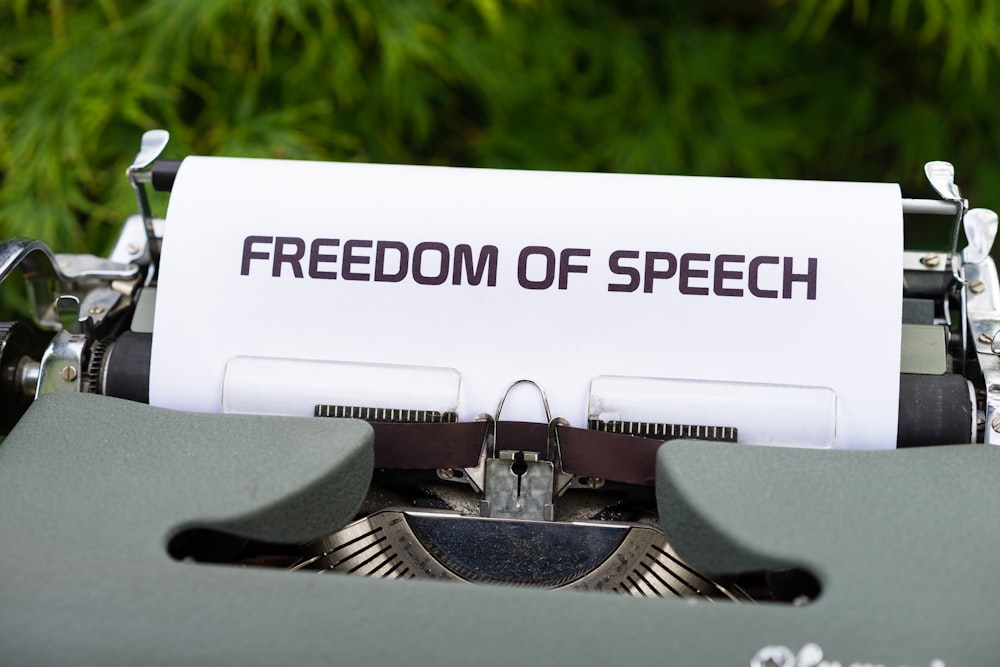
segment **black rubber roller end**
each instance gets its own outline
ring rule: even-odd
[[[151,166],[151,182],[154,190],[158,192],[171,192],[178,171],[183,160],[177,160],[159,159]]]
[[[22,322],[0,322],[0,435],[6,435],[13,427],[31,404],[34,396],[33,378],[37,378],[37,366],[52,336]],[[26,373],[27,367],[33,365],[35,369],[34,375]]]
[[[149,403],[149,380],[152,334],[146,333],[127,332],[119,336],[110,347],[101,374],[100,393],[106,395],[144,403]]]
[[[957,374],[933,375],[900,374],[899,419],[897,431],[897,447],[905,447],[969,443],[973,437],[976,413],[969,382],[962,376]]]

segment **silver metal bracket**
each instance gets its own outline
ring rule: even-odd
[[[79,320],[81,303],[77,297],[66,295],[57,298],[55,308],[64,329],[56,334],[41,360],[35,394],[36,399],[44,394],[81,391],[82,359],[87,342],[84,323]]]
[[[968,263],[964,268],[970,288],[967,295],[968,309],[968,324],[985,384],[985,405],[983,442],[987,444],[1000,445],[1000,357],[997,353],[1000,348],[995,342],[1000,335],[1000,285],[995,264],[991,257],[987,257],[980,263]]]
[[[545,392],[535,381],[523,379],[514,382],[506,388],[498,404],[495,415],[480,415],[488,423],[479,463],[476,467],[466,469],[464,477],[476,490],[485,494],[480,506],[480,516],[534,520],[553,520],[554,509],[553,498],[563,493],[573,481],[573,477],[563,470],[557,427],[569,425],[565,419],[552,417]],[[510,391],[521,383],[531,384],[539,391],[547,421],[547,434],[544,458],[537,452],[511,449],[497,450],[497,430],[503,405]]]
[[[944,161],[932,161],[925,164],[924,171],[928,180],[940,196],[954,207],[955,218],[949,262],[952,273],[954,289],[959,292],[961,317],[961,366],[964,374],[969,345],[969,330],[971,322],[969,285],[972,281],[970,267],[979,265],[988,258],[997,233],[997,214],[987,209],[969,209],[968,201],[962,197],[960,190],[955,181],[955,169],[951,163]],[[963,227],[969,244],[959,255],[958,247],[960,231]],[[944,304],[945,316],[948,320],[950,308],[949,295],[946,291]]]
[[[107,287],[114,282],[121,285],[137,278],[140,270],[134,264],[117,262],[90,255],[55,254],[42,242],[24,238],[16,238],[0,243],[0,284],[16,269],[21,270],[28,284],[34,319],[42,327],[49,330],[58,330],[64,326],[54,306],[58,297],[70,295],[79,299],[84,318],[92,318],[94,323],[100,322],[119,302],[123,292]]]
[[[536,452],[502,450],[498,457],[489,459],[486,463],[485,486],[485,498],[480,505],[480,516],[499,518],[552,521],[554,517],[553,492],[554,465],[549,461],[540,460]]]
[[[131,264],[148,265],[151,261],[148,249],[148,241],[142,215],[131,215],[124,223],[115,244],[109,257],[112,261],[124,264]],[[153,218],[153,225],[156,238],[162,238],[165,221],[161,218]]]

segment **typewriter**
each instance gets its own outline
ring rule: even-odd
[[[0,606],[0,640],[5,664],[209,663],[394,664],[729,664],[779,667],[862,664],[953,666],[994,664],[1000,651],[995,561],[1000,547],[1000,389],[1000,282],[990,253],[999,223],[995,212],[968,206],[948,162],[929,162],[924,171],[938,199],[901,199],[903,215],[935,216],[953,230],[950,249],[903,251],[900,375],[896,439],[873,451],[743,445],[747,433],[780,420],[816,422],[800,394],[722,383],[687,384],[670,397],[703,395],[708,406],[750,404],[739,424],[707,417],[634,418],[605,408],[638,387],[608,379],[592,385],[587,424],[572,424],[551,410],[546,388],[532,377],[515,378],[473,419],[460,418],[452,398],[422,402],[421,395],[450,396],[450,377],[428,370],[411,382],[419,395],[408,404],[388,408],[369,396],[369,385],[394,384],[393,367],[358,370],[285,352],[269,360],[242,358],[228,366],[221,415],[149,406],[158,296],[171,276],[161,273],[162,248],[171,226],[151,213],[148,191],[171,192],[187,161],[162,158],[168,134],[148,131],[127,173],[140,211],[125,222],[110,257],[53,253],[42,240],[10,239],[0,244],[0,282],[20,272],[29,291],[32,320],[0,323]],[[247,236],[245,272],[328,252]],[[294,390],[308,393],[309,416],[273,407],[284,399],[267,388],[290,375]],[[504,420],[504,403],[515,391],[538,404],[538,422]],[[327,401],[303,389],[317,373],[345,378]],[[211,283],[202,286],[206,303],[228,298]],[[192,320],[198,342],[216,335]]]

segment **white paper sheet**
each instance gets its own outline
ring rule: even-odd
[[[553,414],[585,426],[589,382],[602,375],[767,383],[832,388],[837,394],[836,448],[893,448],[898,408],[902,242],[901,199],[897,185],[490,170],[189,157],[182,164],[169,203],[158,291],[149,397],[155,406],[217,413],[227,361],[238,356],[288,358],[453,368],[461,374],[460,419],[494,411],[506,385],[526,377],[545,387]],[[538,397],[524,384],[507,398],[503,419],[541,420]]]

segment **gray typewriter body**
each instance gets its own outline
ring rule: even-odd
[[[38,240],[14,239],[0,244],[0,279],[20,270],[28,281],[36,323],[7,323],[0,328],[0,388],[5,439],[0,446],[0,634],[5,664],[209,663],[392,664],[561,664],[850,665],[985,665],[1000,661],[994,561],[1000,545],[1000,343],[1000,282],[990,255],[997,215],[967,206],[946,163],[930,163],[926,171],[941,200],[904,200],[904,213],[938,214],[956,226],[951,252],[906,251],[904,257],[900,421],[896,450],[860,452],[734,446],[727,434],[632,424],[647,437],[570,428],[559,422],[514,426],[490,414],[477,423],[453,424],[441,415],[372,413],[348,406],[326,406],[331,419],[174,412],[146,405],[161,223],[150,214],[145,187],[168,189],[177,164],[158,159],[166,133],[150,132],[129,172],[141,212],[128,220],[110,258],[54,254]],[[405,449],[431,432],[454,456],[438,458],[440,447]],[[498,426],[506,430],[513,449],[491,447]],[[607,447],[624,447],[636,455],[603,455]],[[969,248],[957,251],[963,223]]]

